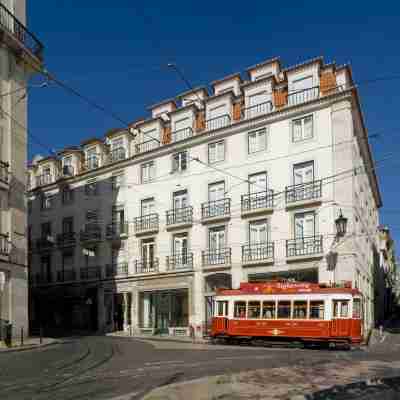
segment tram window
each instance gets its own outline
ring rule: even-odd
[[[228,313],[228,302],[226,301],[217,301],[217,316],[226,316]]]
[[[310,301],[310,313],[309,318],[312,319],[324,319],[324,302],[322,301]]]
[[[336,318],[348,318],[348,309],[349,301],[347,300],[334,300],[333,303],[333,317]]]
[[[244,301],[236,301],[234,304],[234,317],[237,318],[245,318],[246,316],[246,302]]]
[[[348,316],[349,301],[342,301],[341,309],[341,313],[340,314],[341,318],[347,318]]]
[[[296,319],[306,319],[307,317],[307,301],[294,301],[293,312],[293,318]]]
[[[361,302],[359,298],[355,298],[354,300],[353,298],[353,318],[361,318]]]
[[[263,310],[262,317],[265,319],[271,319],[275,318],[276,309],[276,305],[274,301],[264,301],[263,304]]]
[[[278,304],[278,313],[277,318],[287,319],[290,318],[291,312],[291,302],[289,301],[279,301]]]
[[[256,301],[250,301],[248,304],[248,318],[260,318],[261,309],[260,302]]]

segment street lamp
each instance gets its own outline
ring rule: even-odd
[[[337,237],[342,237],[346,234],[348,218],[343,217],[341,208],[340,211],[340,213],[338,217],[335,221],[336,229],[336,233]]]

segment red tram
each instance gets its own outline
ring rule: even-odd
[[[271,281],[262,283],[241,283],[240,289],[220,289],[214,299],[214,316],[212,321],[211,338],[222,338],[226,340],[261,340],[285,342],[294,341],[304,343],[331,343],[344,345],[359,344],[362,340],[362,295],[357,289],[351,288],[351,282],[347,282],[341,287],[327,287],[321,284],[298,282]]]

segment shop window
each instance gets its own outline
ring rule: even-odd
[[[242,301],[236,301],[234,305],[234,317],[237,318],[245,318],[246,316],[246,302]]]
[[[248,304],[248,318],[252,318],[252,319],[256,318],[260,318],[261,311],[261,307],[260,302],[256,301],[250,301]]]

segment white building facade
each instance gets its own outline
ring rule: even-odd
[[[81,327],[103,331],[129,329],[138,333],[188,334],[191,326],[198,336],[206,331],[212,312],[212,298],[219,287],[239,287],[240,282],[291,279],[340,285],[348,280],[364,294],[365,328],[374,325],[374,268],[381,199],[358,97],[349,67],[323,63],[320,57],[289,68],[282,69],[279,59],[269,60],[248,69],[245,80],[238,73],[211,83],[211,94],[207,87],[200,87],[153,106],[150,118],[137,121],[128,129],[113,129],[102,139],[91,139],[74,148],[66,149],[55,158],[37,159],[30,169],[29,224],[31,243],[32,322],[62,329]],[[346,236],[337,237],[335,221],[341,211],[348,221]]]
[[[27,85],[29,77],[42,65],[43,46],[32,33],[28,31],[25,25],[26,13],[24,0],[0,0],[0,7],[0,320],[7,321],[13,324],[14,331],[21,332],[22,327],[27,334],[28,322],[28,280],[27,257],[27,219],[25,191],[26,187],[27,139],[26,125],[27,121]]]

